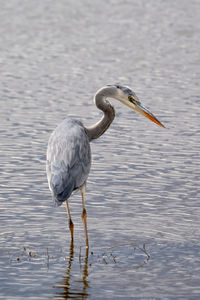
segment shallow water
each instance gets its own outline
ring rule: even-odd
[[[200,293],[199,277],[200,273],[199,255],[200,249],[199,161],[200,115],[199,76],[199,23],[200,5],[199,1],[111,1],[35,1],[9,0],[1,4],[0,21],[1,111],[1,142],[0,247],[0,296],[4,299],[133,299],[139,297],[143,299],[199,299]],[[75,245],[71,247],[65,207],[54,208],[48,188],[45,171],[45,152],[50,133],[67,114],[79,118],[87,125],[94,123],[101,115],[94,106],[92,99],[96,90],[105,84],[118,82],[131,86],[144,104],[166,125],[167,129],[160,128],[113,100],[116,110],[116,118],[108,132],[92,144],[93,162],[87,186],[87,206],[90,249],[86,254],[81,217],[81,199],[79,194],[74,194],[69,201],[75,226]],[[142,250],[144,244],[150,259]]]

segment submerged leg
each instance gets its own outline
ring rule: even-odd
[[[82,203],[82,218],[84,227],[85,237],[86,245],[89,249],[88,237],[87,230],[87,215],[85,207],[85,184],[82,188],[81,186]]]
[[[69,207],[68,200],[66,200],[66,206],[68,217],[69,224],[69,228],[71,233],[71,240],[73,244],[73,232],[74,226],[72,221],[70,212]]]

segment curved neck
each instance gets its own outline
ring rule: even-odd
[[[113,98],[115,97],[115,93],[113,88],[109,87],[105,87],[97,91],[97,92],[94,99],[96,105],[98,109],[102,110],[104,114],[100,121],[88,128],[86,128],[89,139],[91,141],[100,137],[109,127],[113,120],[115,116],[115,111],[113,106],[105,99],[108,97]]]

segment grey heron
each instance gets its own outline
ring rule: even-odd
[[[74,233],[74,227],[70,212],[68,200],[74,190],[80,189],[82,197],[82,214],[85,236],[86,246],[89,247],[87,228],[87,215],[85,205],[85,186],[89,174],[91,163],[91,157],[90,142],[95,139],[99,138],[109,127],[115,116],[115,112],[114,108],[107,98],[113,98],[118,100],[130,108],[136,111],[162,127],[164,126],[148,109],[143,106],[134,92],[129,87],[118,85],[107,85],[98,90],[95,95],[94,101],[98,109],[102,111],[103,115],[100,121],[90,127],[85,127],[81,122],[68,117],[58,125],[51,135],[49,139],[47,151],[47,161],[46,166],[48,182],[49,186],[55,205],[59,206],[65,201],[68,217],[69,227],[71,234],[71,240],[73,243]]]

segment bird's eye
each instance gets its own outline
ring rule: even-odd
[[[128,97],[128,98],[131,103],[136,104],[138,103],[138,101],[134,99],[130,94]]]

